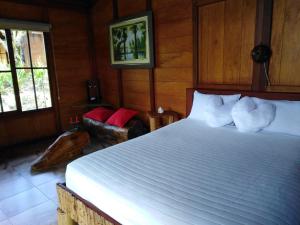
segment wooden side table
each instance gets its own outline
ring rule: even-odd
[[[153,131],[163,126],[163,124],[162,122],[166,120],[166,123],[167,125],[172,123],[178,121],[179,117],[178,113],[173,111],[166,111],[162,113],[160,113],[149,111],[148,113],[150,125],[150,131]]]

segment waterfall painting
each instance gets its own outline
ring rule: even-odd
[[[111,63],[113,67],[118,68],[153,68],[154,64],[153,55],[153,42],[152,19],[152,12],[149,11],[133,17],[129,17],[121,19],[110,24],[109,28],[110,40],[110,45]]]

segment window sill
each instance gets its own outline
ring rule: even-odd
[[[1,119],[12,118],[17,118],[29,116],[39,114],[45,113],[54,112],[54,108],[52,107],[48,108],[40,109],[36,110],[24,111],[25,112],[19,111],[14,111],[2,113],[0,113],[0,121]]]

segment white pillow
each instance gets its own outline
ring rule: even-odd
[[[225,104],[220,105],[208,108],[204,113],[205,121],[209,126],[214,127],[221,127],[232,123],[233,121],[233,119],[231,113],[232,109],[236,102],[237,101],[232,101]]]
[[[252,98],[248,97],[244,97],[240,100],[233,106],[231,114],[232,114],[233,120],[238,130],[242,132],[257,132],[266,127],[274,120],[275,114],[276,109],[274,105],[269,103],[260,103],[256,104]]]
[[[274,121],[267,127],[263,130],[274,132],[284,133],[294,135],[300,136],[300,101],[296,101],[274,100],[268,100],[256,98],[253,98],[254,102],[259,103],[270,103],[275,105],[276,107],[276,113]]]
[[[239,99],[241,95],[240,94],[232,95],[221,95],[203,94],[195,90],[194,95],[192,109],[190,114],[188,118],[196,119],[198,120],[207,122],[210,126],[223,126],[232,122],[232,118],[230,112],[232,107]],[[226,123],[228,122],[230,117],[231,122]]]

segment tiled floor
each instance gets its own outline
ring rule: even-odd
[[[30,169],[31,164],[38,155],[34,154],[29,156],[24,157],[10,161],[6,169],[0,168],[0,225],[53,225],[57,224],[56,214],[57,202],[55,184],[58,182],[64,182],[65,178],[64,179],[65,168],[58,168],[50,172],[35,174],[31,174]]]
[[[31,174],[30,169],[31,163],[38,157],[40,153],[37,153],[15,159],[9,161],[6,169],[2,168],[5,166],[0,163],[0,225],[57,225],[56,211],[58,204],[56,192],[56,182],[65,182],[65,166],[60,167],[48,172],[35,174]],[[40,152],[45,149],[54,140],[50,140],[47,142],[37,143],[26,146],[22,146],[22,150],[31,150],[28,152]],[[104,146],[97,142],[97,140],[92,139],[90,144],[84,149],[84,153],[87,154],[103,148]]]
[[[28,156],[12,160],[8,164],[7,169],[0,168],[0,225],[53,225],[57,224],[56,214],[57,200],[55,186],[56,182],[64,182],[65,167],[55,169],[49,172],[35,174],[31,174],[30,169],[30,165],[38,156],[38,154],[33,154]]]

